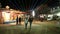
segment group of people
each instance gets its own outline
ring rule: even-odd
[[[24,19],[25,27],[25,29],[27,29],[28,21],[30,25],[30,30],[31,28],[31,26],[33,21],[33,17],[30,15],[26,15]],[[20,24],[21,26],[21,17],[17,18],[19,17],[17,15],[16,21],[16,25]]]

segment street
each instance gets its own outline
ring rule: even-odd
[[[60,27],[57,27],[59,26],[53,23],[54,22],[56,21],[45,21],[43,22],[38,23],[34,23],[33,22],[32,27],[33,28],[29,29],[29,25],[28,23],[28,28],[26,29],[25,30],[24,25],[13,25],[5,24],[4,26],[0,25],[0,34],[60,34]],[[49,22],[49,23],[48,24],[48,22]]]

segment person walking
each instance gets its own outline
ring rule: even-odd
[[[21,17],[19,17],[19,23],[21,26]]]
[[[25,16],[25,29],[27,29],[28,20],[28,16]]]
[[[33,19],[33,17],[31,16],[29,18],[30,28],[30,30],[32,25]]]
[[[43,22],[44,18],[43,14],[42,14],[38,17],[40,17],[41,22]]]
[[[18,25],[18,17],[17,15],[16,21],[16,25]]]

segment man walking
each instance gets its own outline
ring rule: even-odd
[[[28,20],[28,16],[25,16],[25,29],[27,29]]]
[[[18,17],[17,15],[16,21],[16,25],[18,25]]]
[[[33,21],[33,17],[31,15],[29,18],[30,28],[31,30],[31,26]]]
[[[19,23],[21,26],[21,17],[19,17]]]

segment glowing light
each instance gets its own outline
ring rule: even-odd
[[[34,18],[35,15],[35,11],[32,11],[32,15]]]
[[[11,7],[7,6],[6,5],[6,9],[9,9]]]
[[[60,16],[60,12],[56,14],[58,15],[56,16]]]
[[[2,12],[3,18],[4,16],[4,21],[9,21],[10,19],[10,13]]]

